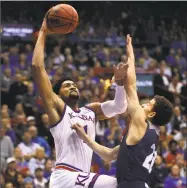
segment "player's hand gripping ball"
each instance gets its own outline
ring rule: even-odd
[[[53,7],[47,12],[46,17],[46,21],[48,29],[53,33],[58,34],[67,34],[73,32],[78,25],[79,21],[79,17],[77,11],[71,6],[67,4],[60,4]]]

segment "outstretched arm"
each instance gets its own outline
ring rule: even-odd
[[[132,40],[130,36],[128,34],[127,36],[127,45],[126,49],[128,60],[129,67],[127,71],[127,77],[126,77],[124,86],[127,93],[127,99],[128,107],[128,111],[131,116],[131,121],[132,121],[134,125],[142,125],[142,124],[146,125],[145,120],[145,115],[144,111],[139,102],[138,96],[137,93],[136,77],[135,66],[135,60],[134,53],[132,45]]]
[[[50,123],[54,124],[55,123],[59,120],[59,116],[56,109],[58,103],[60,102],[62,106],[63,109],[64,105],[64,104],[53,91],[52,88],[52,86],[44,66],[44,50],[45,42],[47,31],[45,20],[44,21],[42,27],[42,29],[40,30],[38,38],[35,47],[32,62],[32,73],[38,88],[41,99],[45,109],[49,117],[50,121]]]
[[[124,88],[124,78],[126,75],[128,67],[128,64],[125,64],[121,63],[117,66],[118,67],[114,66],[114,72],[116,84],[117,84],[116,89],[115,96],[114,100],[107,101],[102,103],[92,103],[87,106],[94,111],[95,111],[97,119],[100,120],[102,120],[110,118],[118,114],[121,114],[125,112],[127,108],[127,105],[126,92]]]
[[[78,135],[90,148],[104,160],[109,162],[110,161],[115,160],[117,157],[119,149],[119,146],[117,146],[114,148],[108,148],[97,143],[93,140],[85,133],[84,129],[81,125],[77,124],[76,124],[72,126],[72,129],[76,130],[76,131]]]

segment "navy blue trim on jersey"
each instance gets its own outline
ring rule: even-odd
[[[74,111],[76,113],[80,113],[82,111],[79,109],[77,110],[73,110],[71,107],[72,111]]]
[[[83,106],[86,108],[90,110],[96,115],[95,111],[91,108],[87,106]]]
[[[65,163],[59,163],[55,165],[58,166],[65,166],[73,169],[77,171],[83,172],[84,171],[80,169]]]
[[[100,175],[99,174],[95,174],[97,175],[94,175],[90,183],[89,184],[88,188],[93,188],[95,184],[96,181]]]
[[[65,114],[66,109],[66,105],[65,103],[64,110],[61,117],[59,121],[56,121],[58,122],[53,125],[49,126],[49,129],[53,128],[59,124],[62,120]]]

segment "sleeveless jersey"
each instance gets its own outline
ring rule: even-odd
[[[125,182],[131,181],[140,181],[147,182],[150,173],[151,173],[153,165],[157,155],[157,150],[159,135],[157,128],[153,126],[150,122],[147,122],[147,129],[145,134],[141,140],[135,145],[129,146],[131,145],[127,145],[126,140],[128,132],[128,130],[125,134],[120,145],[120,147],[118,155],[116,167],[117,167],[117,178],[118,184]]]
[[[86,172],[90,172],[91,163],[93,151],[80,139],[75,130],[72,130],[71,127],[73,124],[78,123],[82,126],[83,126],[85,131],[89,136],[91,139],[95,140],[95,114],[92,110],[87,107],[83,107],[78,110],[80,111],[73,111],[69,106],[65,105],[64,112],[61,118],[58,123],[50,127],[50,130],[54,138],[56,153],[56,165],[62,165],[67,164],[65,165],[71,168],[79,170],[80,171]]]

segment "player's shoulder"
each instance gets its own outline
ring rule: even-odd
[[[88,106],[86,105],[82,107],[79,109],[85,113],[94,113],[95,114],[94,110]]]

